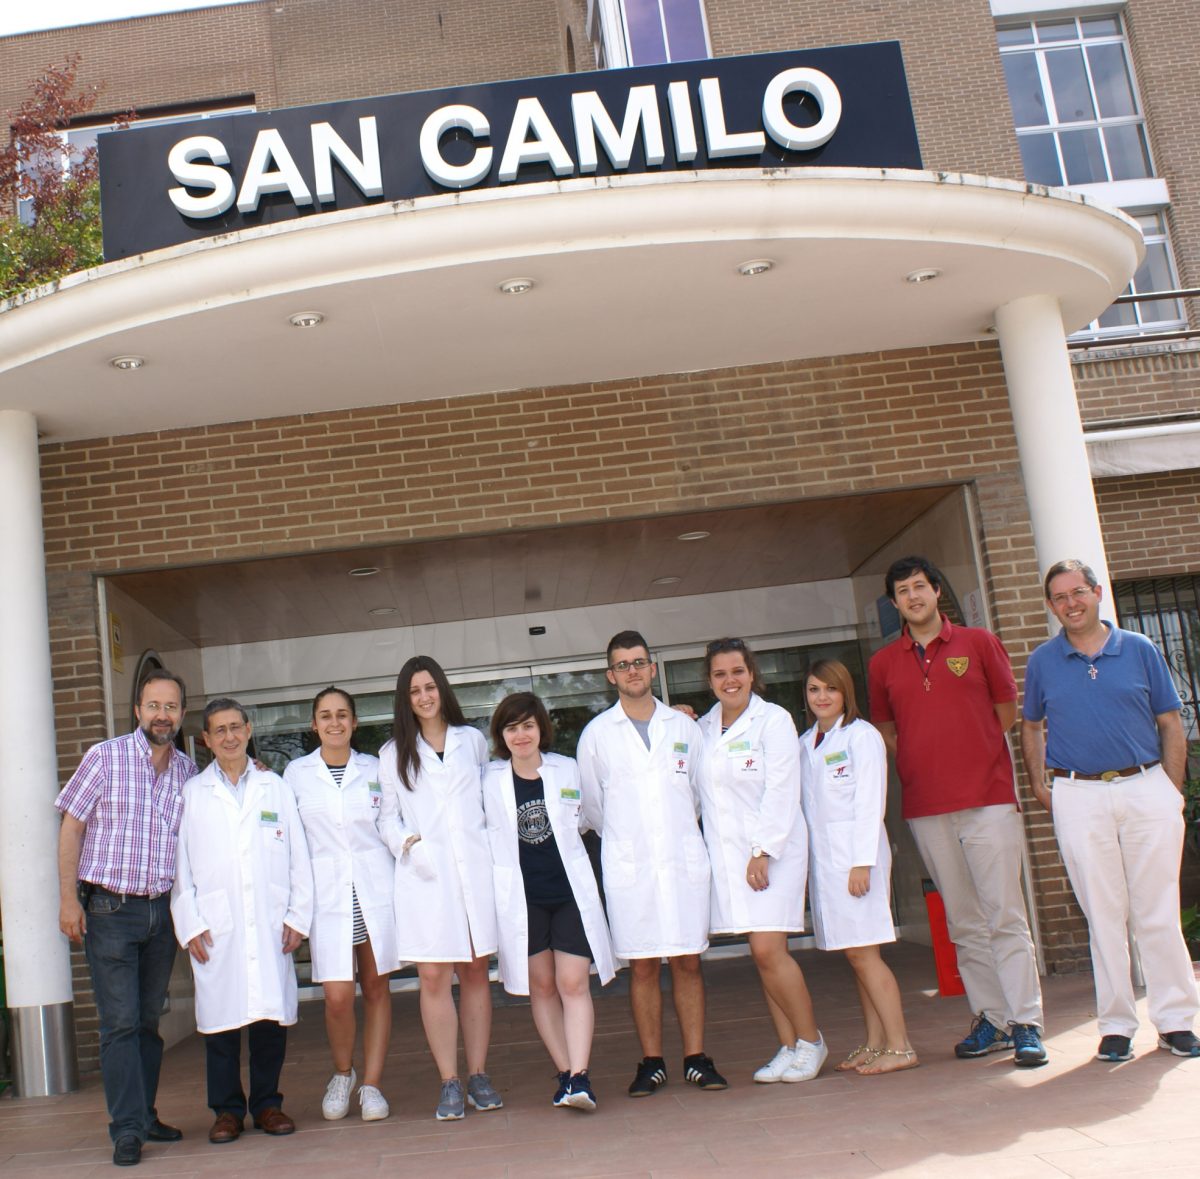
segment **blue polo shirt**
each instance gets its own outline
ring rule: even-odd
[[[1159,649],[1144,635],[1104,624],[1111,632],[1102,650],[1090,658],[1075,650],[1063,632],[1040,646],[1031,654],[1027,668],[1022,716],[1031,723],[1047,719],[1046,765],[1089,775],[1149,762],[1162,757],[1156,716],[1181,709],[1181,701]]]

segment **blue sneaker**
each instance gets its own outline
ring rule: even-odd
[[[1112,1063],[1118,1063],[1132,1060],[1131,1038],[1116,1034],[1109,1034],[1101,1038],[1097,1054],[1097,1059]]]
[[[587,1070],[571,1075],[569,1085],[569,1092],[566,1098],[566,1103],[573,1108],[592,1112],[596,1107],[596,1099],[589,1080]]]
[[[1160,1033],[1158,1039],[1158,1048],[1166,1050],[1176,1056],[1193,1058],[1200,1057],[1200,1040],[1189,1030],[1183,1030],[1174,1032]]]
[[[974,1058],[981,1057],[993,1052],[1010,1050],[1013,1046],[1012,1037],[994,1026],[984,1015],[980,1014],[974,1021],[968,1035],[955,1046],[955,1055],[960,1058]]]
[[[1048,1063],[1048,1055],[1038,1028],[1031,1024],[1011,1024],[1011,1037],[1014,1048],[1014,1062],[1017,1067],[1032,1068],[1039,1067]]]
[[[567,1099],[570,1089],[571,1075],[569,1071],[564,1071],[557,1074],[558,1083],[556,1092],[552,1100],[553,1107],[568,1107],[569,1103]]]

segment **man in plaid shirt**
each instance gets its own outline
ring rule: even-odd
[[[155,1104],[163,1047],[157,1028],[177,950],[168,905],[176,868],[176,846],[183,806],[181,788],[198,768],[173,745],[185,715],[186,695],[183,680],[162,668],[148,673],[139,687],[136,731],[92,746],[54,804],[63,815],[59,842],[60,928],[74,944],[83,944],[90,969],[100,1025],[100,1059],[116,1165],[137,1165],[145,1140],[175,1141],[182,1132],[159,1121]]]

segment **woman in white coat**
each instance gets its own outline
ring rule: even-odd
[[[315,885],[315,908],[310,936],[312,980],[323,984],[326,1030],[335,1068],[322,1101],[323,1116],[330,1121],[346,1117],[357,1076],[352,1064],[356,1036],[355,977],[361,987],[365,1006],[362,1084],[358,1092],[362,1118],[369,1121],[387,1118],[390,1109],[379,1088],[390,1037],[392,1005],[387,976],[399,966],[393,908],[394,858],[379,833],[382,797],[378,758],[352,750],[351,741],[358,724],[354,698],[346,691],[330,685],[313,700],[311,726],[320,741],[317,750],[288,764],[283,777],[293,790],[309,846]]]
[[[873,1075],[916,1067],[919,1062],[908,1038],[897,981],[880,954],[880,943],[895,941],[890,902],[890,848],[883,820],[887,780],[886,750],[879,732],[859,716],[852,677],[845,665],[832,659],[815,662],[806,678],[806,706],[817,722],[801,737],[804,811],[809,825],[811,853],[810,884],[816,943],[823,950],[843,949],[855,973],[865,1024],[865,1039],[836,1068]]]
[[[704,740],[699,777],[704,834],[712,869],[711,924],[713,934],[746,933],[780,1045],[773,1058],[755,1072],[754,1079],[761,1083],[805,1081],[816,1077],[827,1055],[801,968],[787,949],[788,933],[802,931],[808,859],[806,828],[800,805],[800,761],[795,725],[786,710],[761,698],[761,679],[752,650],[739,638],[724,638],[707,644],[704,669],[717,702],[699,721]]]
[[[499,967],[505,989],[512,994],[529,994],[534,1022],[559,1074],[553,1105],[593,1111],[596,1103],[588,1075],[594,1020],[589,967],[594,960],[602,983],[610,982],[616,972],[610,937],[593,869],[580,835],[584,825],[579,772],[575,760],[548,751],[554,738],[551,722],[542,700],[529,692],[508,695],[498,706],[490,722],[495,759],[484,772],[484,802],[492,857],[499,932]]]
[[[462,1119],[467,1101],[477,1110],[499,1109],[504,1103],[485,1073],[491,1026],[489,959],[498,947],[490,852],[483,808],[481,774],[488,757],[485,736],[468,725],[442,668],[427,655],[408,659],[398,675],[395,697],[394,737],[380,750],[380,777],[383,790],[382,832],[397,861],[394,894],[399,957],[417,963],[422,1021],[442,1083],[436,1117],[440,1120]],[[457,1070],[460,1015],[468,1075],[465,1091]],[[451,983],[458,974],[461,1012],[455,1012]]]

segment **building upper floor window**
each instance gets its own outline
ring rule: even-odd
[[[668,62],[703,59],[711,56],[703,0],[588,0],[588,31],[597,53],[597,66],[601,68],[663,64]]]
[[[1071,338],[1092,335],[1102,344],[1105,336],[1119,336],[1144,331],[1164,331],[1185,328],[1187,324],[1182,300],[1177,299],[1154,299],[1140,302],[1112,304],[1096,321]],[[1142,294],[1169,291],[1177,288],[1178,284],[1163,212],[1136,216],[1142,231],[1147,253],[1125,293]]]
[[[1154,175],[1121,16],[1110,15],[1053,18],[1002,25],[998,30],[999,45],[1016,126],[1026,179],[1037,183],[1068,186],[1144,178]]]

